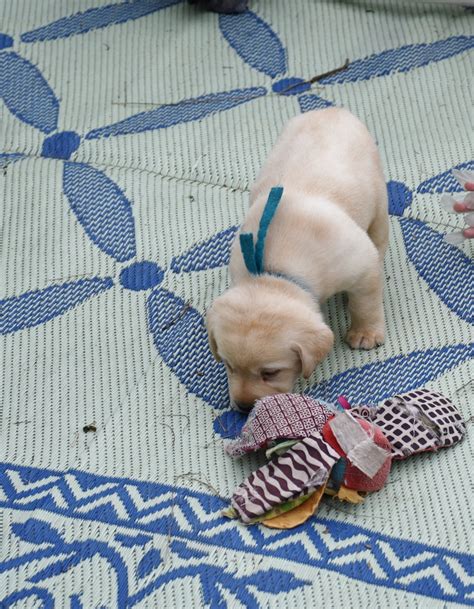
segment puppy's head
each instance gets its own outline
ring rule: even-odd
[[[230,396],[233,407],[248,412],[256,400],[264,396],[291,391],[299,374],[309,379],[315,367],[331,349],[333,342],[333,335],[318,312],[314,310],[309,297],[302,296],[286,282],[257,279],[232,288],[214,302],[207,315],[207,324],[210,347],[215,358],[224,363],[227,371]]]

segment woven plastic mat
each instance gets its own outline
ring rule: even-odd
[[[385,267],[387,343],[377,351],[353,352],[343,342],[348,320],[340,296],[328,302],[326,313],[337,338],[335,348],[305,389],[329,402],[342,393],[355,402],[374,401],[424,385],[448,395],[468,420],[473,414],[473,245],[451,246],[441,238],[463,222],[439,208],[441,193],[461,190],[451,175],[452,167],[472,168],[472,110],[473,14],[463,7],[355,1],[252,0],[246,14],[217,16],[176,0],[138,0],[106,4],[107,0],[43,1],[0,1],[0,252],[0,608],[221,607],[440,607],[474,604],[472,427],[457,447],[396,464],[385,487],[355,507],[325,499],[316,517],[292,532],[242,526],[220,516],[232,491],[257,464],[255,457],[234,460],[223,452],[224,438],[236,436],[243,420],[229,408],[224,370],[210,357],[203,320],[204,309],[227,287],[229,246],[248,205],[248,189],[285,122],[298,113],[334,105],[347,107],[365,122],[380,146],[390,194],[391,236]],[[350,67],[310,84],[312,78],[342,66],[348,58]]]

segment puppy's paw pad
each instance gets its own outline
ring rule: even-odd
[[[375,348],[383,344],[384,342],[384,333],[380,331],[369,329],[366,330],[362,329],[360,330],[350,329],[346,336],[346,342],[354,349],[363,349],[367,350]]]

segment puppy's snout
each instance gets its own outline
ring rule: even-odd
[[[247,414],[249,413],[253,406],[253,403],[246,403],[239,401],[231,400],[231,402],[232,408],[242,413]]]

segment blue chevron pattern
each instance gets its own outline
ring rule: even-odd
[[[44,323],[69,310],[88,299],[109,289],[113,286],[113,280],[109,278],[102,279],[98,278],[84,279],[59,285],[52,285],[44,289],[28,292],[16,297],[11,297],[0,301],[0,334],[7,334]]]
[[[369,583],[411,591],[453,602],[474,605],[474,561],[473,556],[411,541],[378,534],[362,527],[327,519],[315,519],[301,529],[274,532],[270,536],[257,527],[238,527],[220,514],[225,502],[214,496],[177,487],[153,483],[99,476],[78,471],[58,472],[0,464],[0,507],[28,512],[37,510],[67,518],[119,526],[129,533],[117,535],[106,544],[96,540],[66,544],[59,529],[42,519],[30,518],[22,525],[12,524],[12,534],[44,548],[20,556],[0,566],[0,573],[16,567],[19,562],[45,557],[50,559],[43,571],[37,572],[29,581],[36,583],[97,553],[108,558],[114,571],[118,573],[117,563],[121,565],[117,549],[121,547],[139,547],[141,552],[136,574],[128,574],[132,579],[150,575],[162,562],[160,551],[153,547],[153,539],[173,531],[173,552],[194,564],[197,557],[211,557],[213,547],[222,547],[231,552],[244,552],[249,555],[272,557],[340,573]],[[132,606],[167,580],[162,576],[134,596],[128,596],[126,584],[122,582],[124,606]],[[198,573],[188,565],[175,574],[176,578],[188,577]],[[208,575],[222,581],[223,574],[206,566]],[[237,577],[238,587],[251,585],[251,581],[241,580]],[[211,587],[207,592],[214,601],[218,591]],[[279,591],[274,577],[268,591]],[[307,582],[297,578],[292,585],[304,586]],[[56,560],[59,554],[69,554],[65,562]],[[193,544],[199,545],[199,552],[192,550]],[[278,577],[286,577],[282,571]]]

